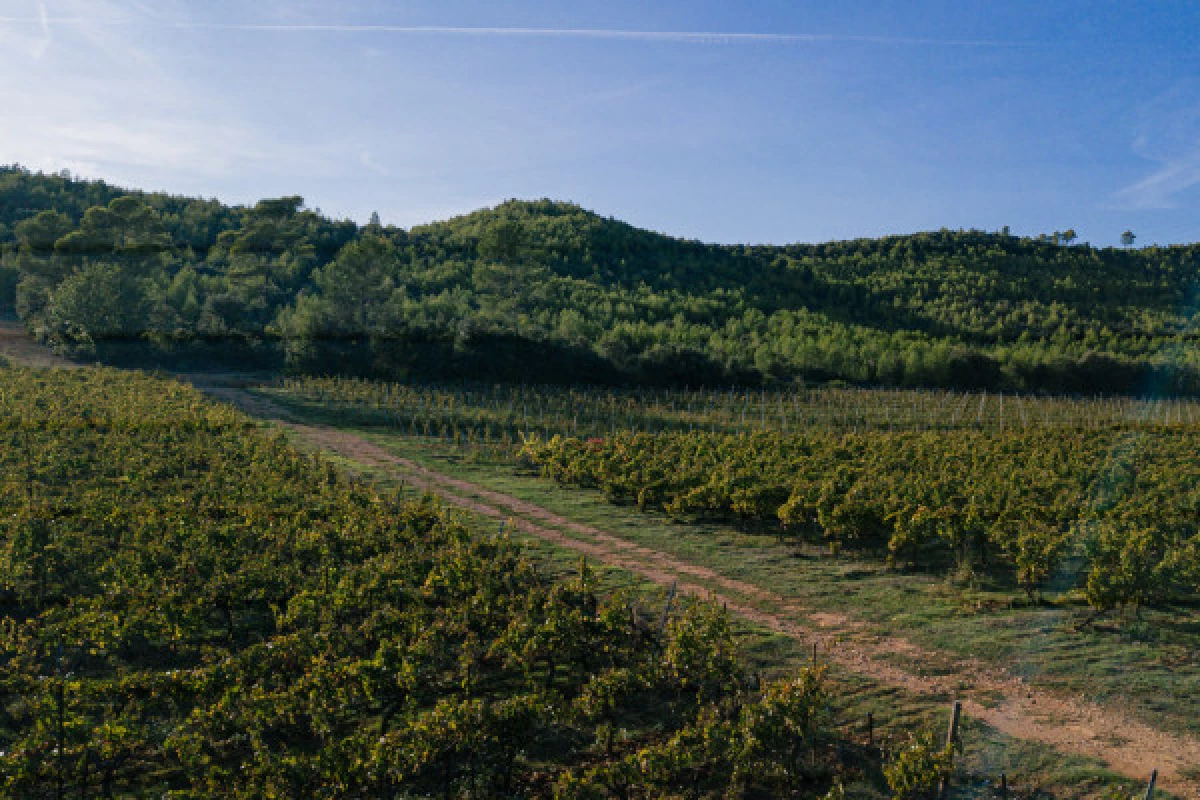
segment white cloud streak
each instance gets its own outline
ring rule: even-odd
[[[632,30],[625,29],[443,26],[407,26],[401,25],[316,23],[312,24],[159,22],[157,26],[182,30],[199,30],[276,33],[344,33],[516,38],[546,38],[616,40],[674,44],[819,44],[831,43],[986,48],[1021,48],[1042,46],[1039,42],[1006,40],[962,39],[822,33],[784,33]],[[121,18],[58,17],[46,21],[61,24],[120,25],[128,24],[129,20]],[[33,19],[18,17],[0,17],[0,23],[29,23]]]
[[[1200,184],[1200,81],[1184,81],[1142,104],[1138,111],[1139,121],[1131,147],[1134,155],[1154,163],[1156,167],[1149,175],[1117,191],[1114,196],[1120,206],[1133,210],[1164,210],[1177,207],[1175,196]]]
[[[38,0],[37,4],[41,30],[42,32],[42,39],[33,46],[32,53],[36,59],[42,58],[52,42],[52,34],[47,10],[44,0]]]
[[[302,170],[309,174],[334,174],[345,165],[340,142],[296,144],[231,112],[224,95],[167,69],[140,35],[148,20],[135,17],[129,26],[96,25],[93,18],[67,13],[58,18],[46,14],[28,18],[24,27],[0,27],[0,105],[11,124],[0,124],[0,163],[15,161],[33,168],[55,171],[62,168],[123,183],[157,182],[161,174],[203,185],[255,170],[257,174],[290,175]],[[57,0],[70,13],[85,8],[99,19],[115,19],[128,10],[109,0]],[[80,25],[59,25],[62,19],[80,19]],[[36,4],[44,12],[44,1]]]
[[[1132,210],[1163,210],[1176,208],[1175,195],[1190,189],[1200,183],[1200,145],[1195,151],[1162,164],[1160,168],[1145,178],[1120,190],[1116,196],[1119,204]]]

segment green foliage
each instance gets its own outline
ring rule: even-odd
[[[16,302],[17,285],[20,277],[20,273],[15,266],[10,266],[0,261],[0,311],[14,310]]]
[[[1120,520],[1105,520],[1096,526],[1088,542],[1091,566],[1087,576],[1086,593],[1089,603],[1102,610],[1124,607],[1136,609],[1145,606],[1164,604],[1180,584],[1180,578],[1196,575],[1195,540],[1181,542],[1160,525],[1124,523]]]
[[[935,734],[929,730],[910,736],[906,742],[893,752],[884,767],[884,773],[889,786],[898,800],[912,800],[934,797],[942,781],[949,779],[953,769],[953,746],[948,744],[939,746]]]
[[[1200,246],[1098,249],[1073,243],[1073,230],[1031,240],[980,231],[948,231],[820,244],[758,247],[709,245],[650,233],[565,203],[516,201],[411,231],[326,219],[293,197],[265,200],[252,207],[227,207],[213,201],[121,190],[102,184],[2,167],[0,178],[0,304],[14,304],[29,327],[61,345],[91,341],[101,356],[146,350],[178,356],[181,349],[231,359],[256,357],[302,370],[402,377],[671,385],[785,384],[802,381],[1070,392],[1200,392],[1193,305],[1188,301],[1200,262]],[[115,265],[145,285],[133,338],[112,336],[90,316],[65,316],[66,301],[50,325],[45,316],[60,285],[94,260]]]
[[[19,797],[48,796],[61,779],[68,795],[208,797],[593,796],[598,791],[657,796],[695,785],[722,794],[737,786],[822,792],[835,753],[822,730],[825,693],[817,672],[757,690],[745,677],[726,614],[708,603],[687,602],[672,617],[663,638],[626,594],[602,595],[586,562],[570,580],[548,584],[506,536],[475,536],[430,499],[406,504],[345,479],[319,459],[300,453],[229,408],[208,403],[189,387],[139,374],[100,370],[40,372],[13,369],[0,384],[0,737],[0,794]]]
[[[1143,430],[1032,429],[1003,432],[962,431],[952,437],[921,431],[852,433],[812,429],[799,434],[623,433],[587,440],[561,436],[526,439],[519,456],[559,483],[597,487],[610,499],[663,509],[674,516],[728,518],[769,529],[781,525],[798,536],[819,536],[832,546],[885,554],[892,563],[916,564],[929,569],[954,569],[960,578],[983,570],[1016,583],[1034,596],[1053,578],[1059,591],[1075,587],[1065,562],[1078,553],[1086,559],[1086,599],[1099,610],[1164,604],[1200,590],[1200,530],[1195,513],[1200,479],[1193,454],[1200,441],[1194,428]]]

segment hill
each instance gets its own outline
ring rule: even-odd
[[[0,306],[11,306],[34,332],[63,348],[103,358],[247,360],[273,367],[403,378],[702,385],[840,381],[864,385],[933,386],[1027,391],[1195,393],[1200,390],[1193,297],[1200,266],[1200,245],[1099,250],[1064,236],[1029,238],[979,231],[943,231],[810,245],[756,246],[707,244],[649,232],[563,202],[521,200],[410,230],[327,219],[295,197],[265,200],[252,207],[123,190],[105,184],[0,168]]]

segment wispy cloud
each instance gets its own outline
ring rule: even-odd
[[[571,38],[620,40],[682,44],[799,44],[845,43],[892,45],[1004,48],[1039,47],[1042,43],[1030,41],[893,36],[826,33],[796,33],[634,30],[630,29],[444,26],[415,26],[380,24],[302,23],[241,23],[163,22],[157,24],[175,29],[277,33],[298,33],[313,32],[522,38]],[[87,18],[86,23],[96,25],[123,25],[130,21],[124,18]],[[61,23],[80,23],[86,20],[80,17],[61,17],[50,21]],[[0,17],[0,23],[30,22],[30,18]]]
[[[1177,195],[1200,184],[1200,82],[1184,82],[1145,103],[1138,111],[1139,123],[1131,147],[1134,154],[1156,164],[1156,168],[1147,176],[1117,191],[1114,197],[1120,206],[1134,210],[1158,210],[1175,208]]]
[[[37,4],[38,12],[42,34],[42,39],[34,45],[32,52],[35,58],[41,58],[49,47],[52,41],[52,34],[47,9],[44,0],[38,0]]]
[[[391,175],[391,171],[386,167],[375,160],[370,151],[364,150],[360,155],[360,164],[366,169],[379,175],[387,177]]]
[[[49,49],[53,41],[52,20],[43,0],[29,0],[28,4],[31,14],[23,17],[9,19],[13,24],[0,27],[0,50],[10,50],[20,53],[26,54],[36,60],[41,60]]]
[[[1135,210],[1162,210],[1176,207],[1176,195],[1200,184],[1200,143],[1196,150],[1191,153],[1165,163],[1157,170],[1147,177],[1118,191],[1117,200],[1122,206]]]
[[[162,65],[155,46],[142,34],[160,16],[137,7],[128,27],[96,24],[83,11],[102,21],[130,13],[130,5],[106,0],[58,0],[57,8],[69,12],[58,18],[47,15],[44,2],[36,3],[41,15],[28,26],[41,31],[40,39],[31,43],[28,30],[0,30],[0,108],[18,124],[0,125],[0,162],[17,161],[31,167],[56,171],[65,166],[75,172],[125,183],[158,182],[160,175],[183,176],[206,182],[250,170],[285,175],[301,171],[334,174],[348,160],[337,152],[341,141],[300,145],[232,113],[223,95]],[[61,19],[79,19],[82,24],[58,27]],[[23,47],[4,47],[11,42]]]

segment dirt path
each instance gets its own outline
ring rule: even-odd
[[[891,657],[900,652],[914,661],[932,653],[906,640],[872,635],[862,624],[840,614],[810,612],[782,596],[587,525],[574,522],[537,505],[438,472],[394,454],[362,437],[332,428],[299,422],[271,401],[236,388],[205,387],[211,395],[234,404],[253,415],[285,425],[310,444],[371,468],[384,469],[420,490],[435,493],[454,506],[492,519],[510,519],[521,531],[662,585],[677,584],[679,591],[725,603],[729,610],[770,630],[819,646],[829,660],[879,682],[919,695],[947,694],[962,699],[966,712],[1011,737],[1043,743],[1058,750],[1098,758],[1114,770],[1137,780],[1147,780],[1151,769],[1158,768],[1161,788],[1176,794],[1200,798],[1200,781],[1193,770],[1200,766],[1200,741],[1160,731],[1084,699],[1032,689],[1019,678],[974,660],[958,660],[951,675],[916,675],[896,665]]]
[[[46,367],[75,368],[81,366],[55,354],[51,349],[35,342],[21,324],[16,320],[0,317],[0,356],[8,359],[16,365],[42,368]]]

